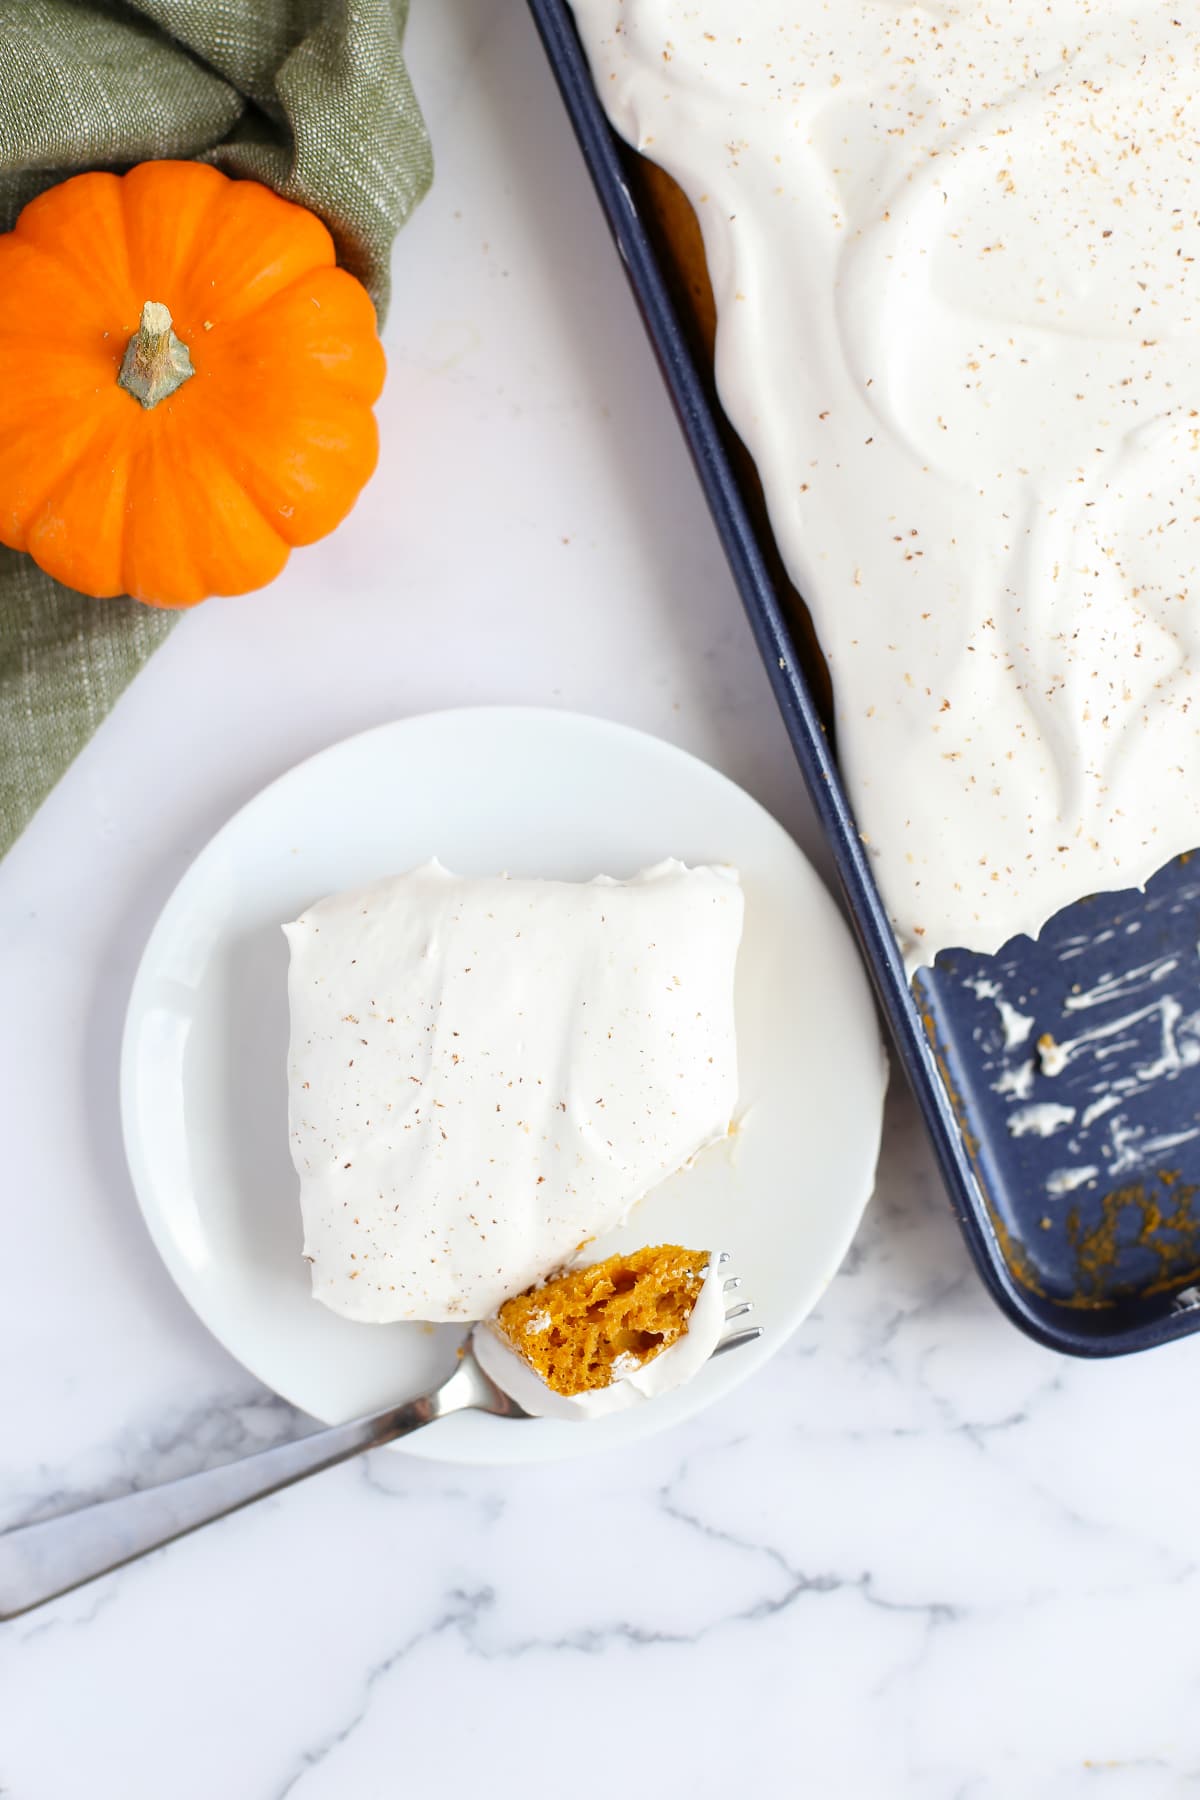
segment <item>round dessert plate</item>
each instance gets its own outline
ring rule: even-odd
[[[595,1253],[665,1241],[730,1252],[764,1334],[756,1343],[706,1365],[688,1386],[611,1417],[577,1423],[456,1415],[404,1440],[404,1453],[470,1464],[539,1461],[615,1446],[677,1422],[735,1387],[781,1346],[822,1294],[846,1252],[874,1183],[886,1067],[871,997],[849,932],[823,885],[790,837],[752,798],[710,767],[662,741],[608,722],[549,710],[488,708],[419,716],[346,740],[296,767],[248,803],[208,844],[175,890],[150,937],[131,995],[122,1054],[122,1116],[131,1175],[152,1238],[184,1296],[221,1343],[262,1382],[321,1421],[341,1421],[427,1391],[452,1370],[460,1328],[416,1324],[366,1325],[342,1319],[311,1298],[288,1142],[286,948],[281,926],[318,898],[438,858],[454,872],[582,879],[628,876],[666,857],[737,865],[746,891],[745,927],[735,987],[741,1097],[736,1131],[643,1199],[622,1229],[597,1242]]]

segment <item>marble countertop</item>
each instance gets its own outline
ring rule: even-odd
[[[1112,1364],[1067,1362],[1026,1341],[993,1309],[969,1263],[908,1098],[892,1095],[877,1196],[851,1257],[817,1313],[766,1370],[698,1420],[628,1451],[562,1465],[475,1471],[376,1453],[0,1630],[0,1796],[13,1800],[390,1800],[397,1795],[518,1794],[547,1767],[572,1771],[553,1790],[591,1800],[625,1777],[632,1791],[825,1800],[1164,1800],[1200,1788],[1199,1340]],[[599,712],[672,738],[747,785],[824,862],[794,761],[526,11],[475,0],[417,0],[409,51],[439,156],[436,188],[398,244],[382,468],[347,528],[305,554],[262,597],[209,604],[182,622],[0,869],[0,1067],[7,1123],[0,1267],[0,1520],[176,1475],[288,1435],[299,1421],[230,1360],[194,1320],[156,1261],[123,1168],[115,1073],[125,997],[149,926],[187,862],[233,809],[301,756],[363,726],[442,705],[515,700]]]

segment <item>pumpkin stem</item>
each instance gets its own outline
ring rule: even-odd
[[[148,300],[143,307],[139,328],[128,342],[117,379],[120,386],[148,410],[172,394],[195,373],[188,347],[176,337],[170,312],[164,304]]]

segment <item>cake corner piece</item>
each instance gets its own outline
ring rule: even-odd
[[[627,880],[563,881],[459,877],[435,864],[315,903],[284,929],[289,943],[289,1129],[314,1295],[331,1310],[360,1321],[474,1321],[567,1261],[582,1242],[618,1225],[642,1195],[727,1132],[737,1096],[734,976],[744,901],[735,869],[664,861]]]

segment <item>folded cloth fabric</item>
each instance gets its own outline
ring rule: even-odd
[[[176,157],[210,160],[229,174],[257,179],[320,214],[332,232],[340,261],[366,285],[382,317],[389,294],[389,253],[394,234],[427,189],[433,172],[429,143],[400,49],[409,0],[26,0],[4,9],[0,37],[0,230],[10,230],[22,206],[37,193],[83,168],[122,169],[145,159]],[[0,856],[4,853],[135,673],[172,627],[177,615],[124,599],[97,601],[71,592],[44,575],[28,558],[0,548]]]

